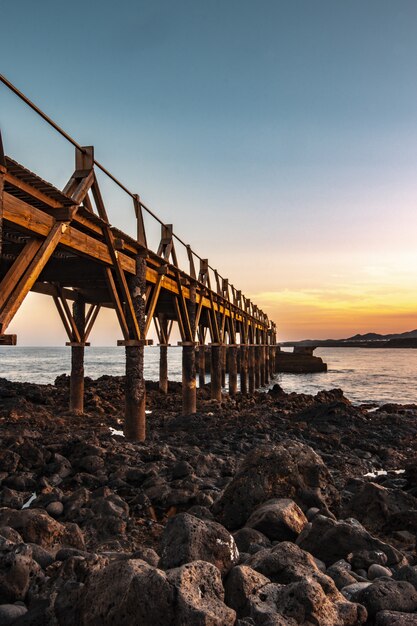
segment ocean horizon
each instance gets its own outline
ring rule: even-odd
[[[364,348],[319,348],[314,352],[328,364],[328,372],[307,374],[278,373],[265,390],[277,383],[288,393],[292,392],[314,394],[323,389],[341,388],[349,399],[355,403],[370,403],[379,405],[391,402],[401,404],[417,403],[417,391],[415,387],[415,381],[417,377],[417,351],[406,349],[381,349],[377,351]],[[29,382],[37,384],[53,384],[56,378],[62,374],[69,374],[71,356],[69,347],[0,346],[0,377],[17,382]],[[90,346],[85,350],[85,375],[92,378],[108,375],[120,376],[125,374],[125,356],[123,347]],[[147,380],[158,380],[159,370],[159,350],[157,346],[145,347],[145,358],[144,375]],[[181,347],[173,346],[168,349],[168,378],[173,381],[181,381]],[[207,375],[205,380],[209,382],[211,376]]]

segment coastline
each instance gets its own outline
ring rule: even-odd
[[[113,623],[106,616],[105,581],[119,571],[118,598],[107,589],[121,617],[127,611],[131,624],[176,623],[186,615],[187,623],[205,623],[195,616],[213,614],[213,624],[233,624],[249,615],[256,625],[265,611],[281,617],[288,608],[282,592],[315,592],[326,606],[338,615],[339,622],[319,621],[319,599],[310,611],[319,624],[374,624],[375,614],[367,596],[388,577],[391,587],[406,584],[415,560],[414,524],[417,516],[417,474],[415,455],[417,428],[417,405],[353,406],[340,390],[323,391],[313,396],[285,392],[277,385],[267,392],[232,400],[225,396],[221,404],[211,400],[207,386],[199,391],[199,412],[194,416],[181,416],[181,384],[171,383],[166,397],[157,391],[157,383],[147,382],[148,440],[143,444],[128,442],[119,433],[122,427],[123,377],[104,376],[96,380],[86,378],[86,414],[78,418],[67,411],[68,377],[61,375],[53,386],[0,381],[1,494],[0,531],[3,552],[16,565],[2,604],[22,603],[22,623],[64,624]],[[340,541],[338,556],[345,561],[349,576],[334,572],[333,555],[324,554],[314,538],[315,529],[324,526]],[[272,499],[293,502],[279,523],[282,533],[274,540],[261,506]],[[133,620],[128,592],[135,579],[153,600],[139,622]],[[158,608],[173,589],[189,600],[171,605],[165,621],[158,622]],[[258,591],[268,585],[283,586],[278,600],[263,607]],[[342,520],[353,517],[364,527],[357,537],[351,527],[348,548],[341,539],[346,529]],[[208,576],[215,582],[206,599],[197,597],[197,589]],[[286,551],[277,570],[267,572],[265,563],[278,558],[277,546]],[[308,568],[284,566],[290,552],[293,560],[308,559]],[[242,589],[242,577],[250,575],[256,582],[252,591]],[[340,592],[354,582],[370,583],[347,595]],[[372,565],[388,569],[381,577],[369,578]],[[16,563],[27,575],[27,585],[20,586]],[[363,556],[382,544],[384,557]],[[257,513],[264,521],[247,526],[248,519]],[[233,550],[220,553],[217,547],[232,541]],[[154,576],[164,583],[159,601]],[[94,594],[94,607],[85,603]],[[379,470],[388,474],[364,476]],[[340,617],[349,613],[356,621]],[[323,564],[319,570],[313,557]]]

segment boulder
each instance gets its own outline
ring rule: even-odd
[[[329,472],[319,455],[308,446],[297,441],[287,439],[277,444],[254,448],[245,458],[240,468],[219,499],[214,504],[212,509],[217,519],[228,528],[234,530],[244,525],[256,507],[274,498],[291,498],[299,505],[307,509],[313,506],[326,510],[330,507],[338,507],[339,496]]]
[[[246,526],[252,528],[261,532],[271,540],[282,541],[293,541],[301,532],[307,523],[307,518],[297,504],[291,499],[282,498],[269,500],[255,509],[246,522]]]
[[[412,510],[417,509],[417,499],[400,489],[389,489],[375,483],[371,482],[369,483],[363,483],[356,492],[344,511],[344,516],[349,517],[353,517],[358,520],[371,532],[379,532],[385,527],[390,525],[390,518],[397,519],[399,514]]]
[[[417,566],[411,566],[407,565],[400,568],[395,572],[394,577],[397,580],[410,582],[416,590],[417,588]]]
[[[262,549],[248,559],[245,564],[262,574],[275,583],[287,584],[321,573],[312,556],[291,542],[283,542],[278,544],[271,549]]]
[[[310,579],[304,579],[287,585],[270,584],[264,586],[253,594],[250,603],[251,615],[257,623],[265,623],[262,619],[277,612],[286,619],[286,624],[320,624],[320,626],[358,626],[366,622],[367,616],[366,611],[362,606],[348,602],[341,596],[334,603],[326,594],[320,584]]]
[[[208,626],[234,626],[236,619],[236,612],[224,603],[224,592],[220,573],[217,567],[208,562],[196,561],[167,572],[167,579],[175,589],[174,623],[179,625]],[[156,623],[167,624],[171,622],[166,621]]]
[[[171,569],[195,561],[206,561],[215,565],[225,575],[238,561],[239,553],[234,540],[227,530],[218,523],[207,520],[201,520],[186,513],[181,513],[170,519],[167,524],[162,535],[159,567],[163,569]]]
[[[71,546],[80,549],[84,549],[84,539],[80,528],[75,524],[62,524],[58,522],[41,509],[32,509],[16,510],[5,508],[0,508],[0,526],[6,525],[11,527],[19,532],[25,542],[35,543],[45,548],[58,548],[64,546]]]
[[[361,591],[357,597],[357,601],[365,606],[370,617],[374,617],[379,611],[388,610],[410,613],[417,610],[417,591],[410,583],[403,581],[380,579]]]
[[[353,519],[338,521],[332,520],[322,515],[317,515],[297,539],[297,544],[302,548],[322,560],[328,566],[342,559],[347,559],[348,555],[363,551],[372,551],[381,552],[386,555],[386,564],[391,565],[402,564],[405,560],[403,555],[392,546],[372,536],[360,523]]]
[[[245,565],[241,565],[233,568],[229,573],[225,581],[225,601],[228,606],[235,610],[239,618],[249,616],[250,612],[250,608],[248,602],[251,595],[271,581],[265,576]]]
[[[114,561],[104,568],[91,575],[84,586],[77,588],[70,604],[65,602],[58,596],[55,606],[55,613],[59,626],[70,626],[74,624],[81,626],[103,626],[103,624],[117,624],[117,626],[152,626],[173,623],[174,611],[173,607],[174,599],[174,589],[168,581],[165,573],[149,565],[143,561],[130,559]]]

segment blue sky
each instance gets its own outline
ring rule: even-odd
[[[282,339],[312,336],[339,336],[365,330],[397,331],[415,328],[417,258],[415,241],[417,182],[417,5],[416,1],[354,0],[347,2],[300,0],[251,2],[246,0],[155,2],[40,2],[1,3],[3,31],[0,46],[2,72],[82,144],[95,144],[96,156],[148,204],[203,256],[264,308],[278,324]],[[73,150],[2,87],[0,91],[0,118],[6,152],[61,187],[72,170]],[[133,214],[129,201],[107,183],[105,188],[111,222],[133,232]],[[22,309],[14,328],[26,343],[41,339],[59,343],[64,340],[58,321],[50,340],[41,327],[34,338]],[[105,324],[97,332],[97,343],[109,343]],[[36,300],[42,314],[47,304]]]

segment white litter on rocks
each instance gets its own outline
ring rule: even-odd
[[[122,430],[118,430],[111,427],[109,427],[110,432],[112,436],[116,436],[115,435],[124,437],[124,434]]]
[[[23,504],[21,508],[24,509],[29,508],[30,504],[35,500],[37,496],[36,492],[33,492],[30,498]]]
[[[383,476],[388,474],[389,473],[385,470],[376,470],[373,472],[369,472],[363,475],[363,477],[366,477],[375,478],[379,476]],[[391,470],[389,471],[397,475],[405,473],[405,469],[400,469],[396,470]]]

